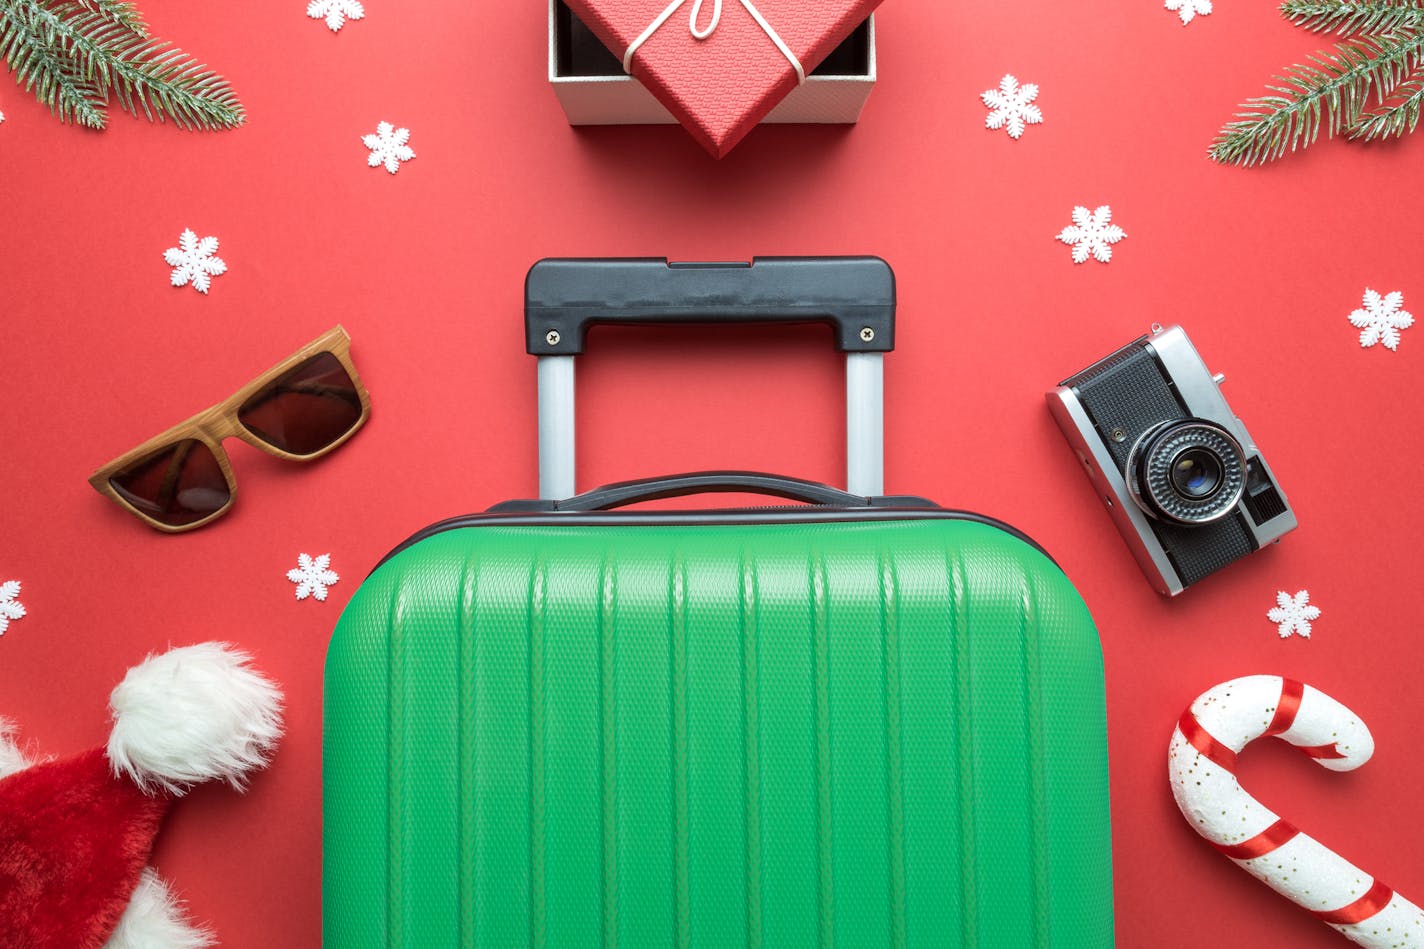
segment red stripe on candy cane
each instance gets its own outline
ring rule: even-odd
[[[1178,727],[1186,740],[1202,755],[1224,769],[1234,773],[1237,758],[1237,754],[1209,734],[1196,719],[1189,708],[1178,721]]]
[[[1223,845],[1208,841],[1220,852],[1233,860],[1250,860],[1272,852],[1298,835],[1300,831],[1288,822],[1282,819],[1277,821],[1259,834],[1241,843],[1233,845]]]
[[[1338,925],[1347,925],[1360,923],[1379,913],[1393,897],[1393,890],[1388,886],[1377,879],[1368,892],[1353,902],[1333,911],[1312,911],[1313,915],[1328,923]]]
[[[1342,759],[1347,756],[1340,752],[1336,743],[1326,745],[1307,747],[1299,746],[1299,750],[1306,755],[1312,758],[1319,759]]]
[[[1297,681],[1283,678],[1281,695],[1273,718],[1264,735],[1273,736],[1283,734],[1293,725],[1304,695],[1304,684]]]
[[[1263,736],[1280,736],[1293,726],[1304,695],[1304,684],[1298,681],[1283,678],[1281,695],[1272,720]],[[1313,746],[1296,746],[1303,754],[1316,759],[1343,759],[1345,755],[1340,753],[1336,744],[1332,743],[1327,745]]]

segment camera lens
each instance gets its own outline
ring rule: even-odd
[[[1210,523],[1228,515],[1236,507],[1245,490],[1246,462],[1242,448],[1235,438],[1220,425],[1198,418],[1188,418],[1165,422],[1149,430],[1135,445],[1127,461],[1131,490],[1140,507],[1152,516],[1186,526],[1197,526]]]
[[[1223,471],[1221,460],[1215,453],[1205,448],[1191,448],[1179,453],[1172,462],[1170,475],[1173,489],[1184,498],[1195,501],[1211,497],[1222,485]]]

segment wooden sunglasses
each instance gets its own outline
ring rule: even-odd
[[[231,397],[183,421],[98,469],[88,480],[92,486],[156,530],[179,533],[201,527],[230,510],[236,497],[235,477],[222,440],[234,436],[276,457],[299,461],[315,460],[340,446],[358,430],[370,416],[369,397],[350,358],[350,336],[338,325],[250,382]]]

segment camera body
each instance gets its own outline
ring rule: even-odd
[[[1276,540],[1297,526],[1297,519],[1261,453],[1220,392],[1221,377],[1213,377],[1182,328],[1153,326],[1153,331],[1067,379],[1046,395],[1050,409],[1147,577],[1160,592],[1176,596],[1193,583]]]

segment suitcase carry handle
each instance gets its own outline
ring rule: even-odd
[[[818,482],[754,471],[704,471],[613,483],[561,500],[513,500],[502,502],[488,509],[488,513],[508,514],[601,512],[648,501],[708,493],[746,493],[770,495],[814,506],[842,509],[891,508],[918,508],[939,509],[935,502],[916,496],[858,496]]]
[[[775,257],[728,263],[672,263],[659,258],[544,259],[529,270],[525,288],[526,349],[538,358],[540,498],[570,498],[575,494],[574,357],[583,352],[588,327],[600,324],[828,323],[834,327],[837,347],[847,356],[847,487],[852,496],[870,497],[883,494],[883,354],[894,346],[895,287],[893,273],[886,262],[876,257]]]
[[[550,504],[547,509],[563,512],[605,511],[647,501],[707,493],[748,493],[769,495],[808,504],[841,508],[880,506],[885,499],[857,496],[818,482],[751,471],[706,471],[700,472],[614,483]],[[530,502],[515,501],[491,508],[491,512],[530,511]],[[928,504],[922,499],[894,499],[902,502],[912,500],[920,504]]]

